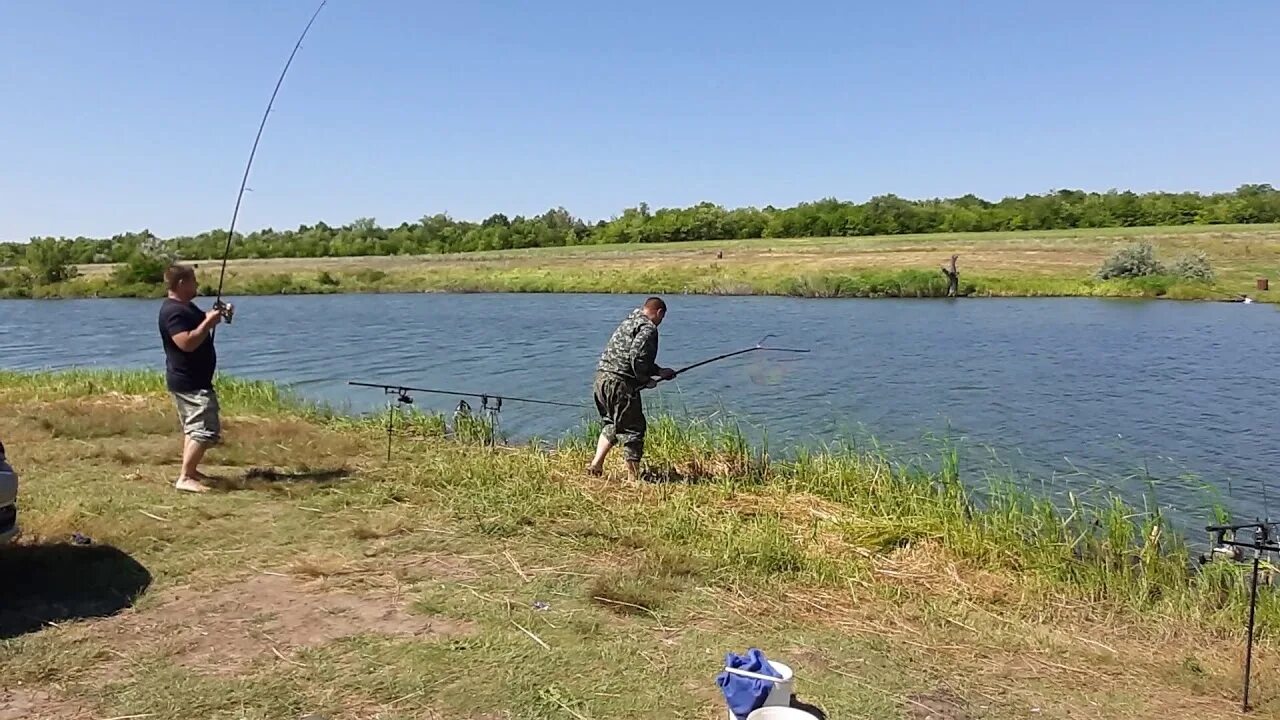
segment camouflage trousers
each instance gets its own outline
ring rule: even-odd
[[[607,372],[597,372],[593,389],[594,401],[603,424],[602,433],[606,439],[622,445],[626,461],[639,462],[642,458],[647,425],[639,389],[620,376]]]

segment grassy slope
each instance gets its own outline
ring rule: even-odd
[[[758,294],[815,296],[936,295],[945,292],[945,280],[937,269],[951,253],[959,253],[962,282],[971,284],[974,295],[1009,296],[1164,296],[1176,298],[1226,298],[1238,293],[1254,294],[1254,278],[1273,275],[1280,266],[1280,227],[1270,225],[1112,229],[1013,233],[938,234],[851,238],[774,239],[535,249],[434,256],[248,260],[231,261],[226,285],[233,294],[305,293],[363,291],[529,291]],[[1207,251],[1219,276],[1214,286],[1171,283],[1094,282],[1090,276],[1107,254],[1135,238],[1151,239],[1163,261],[1192,249]],[[107,280],[111,265],[83,266],[84,278],[49,292],[55,295],[111,294]]]
[[[806,456],[793,465],[765,464],[731,435],[656,422],[651,453],[655,469],[700,481],[651,487],[583,477],[587,442],[569,439],[557,452],[471,446],[434,437],[402,437],[389,464],[378,424],[293,409],[269,384],[222,382],[229,445],[209,455],[228,490],[197,498],[170,489],[178,443],[172,410],[155,374],[0,375],[0,434],[21,474],[25,545],[0,553],[0,572],[23,579],[0,607],[1,712],[24,706],[31,717],[284,718],[317,711],[344,718],[723,718],[713,680],[725,653],[757,646],[797,668],[799,693],[834,718],[1215,717],[1232,713],[1240,679],[1242,595],[1226,571],[1188,583],[1179,544],[1125,508],[1078,509],[1067,519],[1027,500],[1008,497],[976,511],[951,476],[900,473],[874,457]],[[134,607],[117,615],[14,633],[26,619],[58,620],[130,577],[121,559],[94,558],[93,549],[59,546],[75,530],[128,554],[153,577]],[[249,478],[257,465],[300,475],[335,472],[327,481]],[[1259,678],[1275,678],[1274,639],[1266,638],[1257,659]],[[1273,684],[1263,681],[1258,716],[1280,711]],[[1268,593],[1260,617],[1265,632],[1280,618],[1280,607]],[[40,552],[57,552],[59,563],[42,562]]]

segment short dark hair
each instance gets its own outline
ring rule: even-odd
[[[652,296],[645,300],[643,307],[657,311],[665,312],[668,309],[665,303],[660,297]]]
[[[194,270],[187,266],[177,263],[173,263],[166,268],[163,278],[166,289],[170,291],[175,290],[178,284],[183,280],[189,278],[194,278]]]

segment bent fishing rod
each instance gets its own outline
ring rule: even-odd
[[[227,304],[222,301],[222,294],[227,264],[234,234],[234,229],[252,165],[267,119],[270,114],[276,97],[291,64],[304,38],[320,12],[328,1],[322,0],[299,37],[282,70],[264,112],[247,161],[237,196],[230,224],[228,229],[219,278],[213,309],[221,311],[226,322],[231,324],[233,313]]]
[[[766,334],[761,340],[751,347],[719,355],[693,364],[674,371],[675,374],[672,379],[688,371],[699,367],[735,356],[758,351],[765,351],[795,353],[809,353],[809,349],[770,347],[764,345],[765,340],[776,336],[772,334]]]

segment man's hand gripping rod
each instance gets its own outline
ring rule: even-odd
[[[212,309],[219,311],[223,319],[227,324],[231,324],[235,308],[219,299],[212,304]]]

